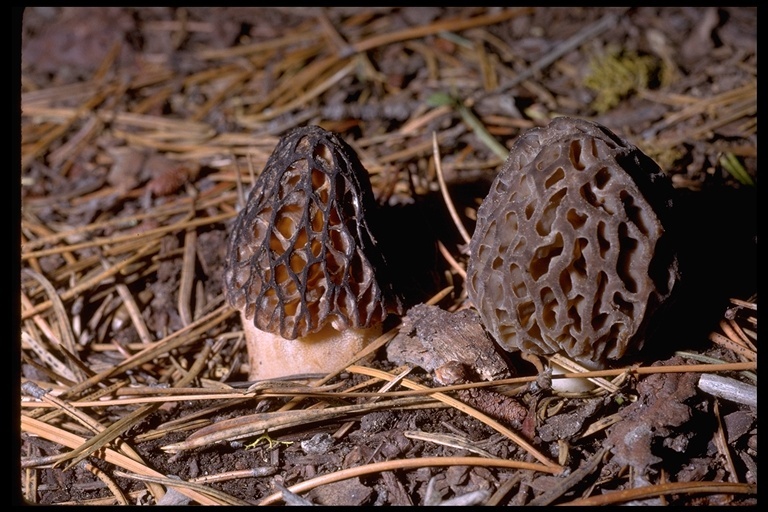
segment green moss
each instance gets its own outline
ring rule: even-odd
[[[640,55],[632,51],[624,51],[610,46],[603,55],[591,59],[589,72],[583,81],[584,85],[596,92],[596,96],[592,103],[592,108],[598,113],[603,113],[614,107],[622,100],[636,92],[664,82],[666,75],[663,63],[651,55]]]
[[[676,147],[648,147],[638,144],[641,150],[658,164],[661,169],[668,173],[673,169],[678,161],[684,156],[684,152],[680,149]]]
[[[721,166],[743,185],[755,186],[755,183],[742,164],[734,154],[729,152],[727,152],[720,156],[719,161]]]

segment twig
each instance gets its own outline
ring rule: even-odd
[[[297,494],[292,492],[283,486],[276,478],[273,485],[282,493],[282,498],[286,505],[291,506],[313,506],[314,504],[310,501],[302,497]]]
[[[450,253],[443,243],[438,240],[437,244],[440,252],[452,268],[465,280],[467,275],[466,271]]]
[[[483,413],[443,393],[434,392],[430,396],[465,413],[484,423],[509,439],[522,448],[543,464],[551,469],[556,473],[564,469],[557,464],[551,461],[534,447],[526,440],[497,421]],[[394,378],[391,374],[382,371],[364,367],[356,366],[349,366],[348,371],[355,373],[360,373],[365,375],[374,376],[387,380]],[[410,389],[427,390],[428,388],[407,379],[403,379],[402,385]]]
[[[128,313],[142,343],[147,344],[152,343],[153,339],[141,314],[141,312],[128,287],[124,284],[117,284],[115,287]],[[104,268],[109,268],[107,262],[103,261]]]
[[[441,32],[459,31],[481,26],[496,24],[506,20],[533,12],[533,8],[514,8],[505,10],[497,14],[479,16],[472,18],[456,18],[445,20],[440,20],[431,24],[407,29],[395,32],[377,35],[353,44],[351,49],[355,52],[365,52],[377,47],[386,45],[396,42],[420,38]]]
[[[252,77],[253,73],[252,69],[243,70],[241,69],[239,73],[234,74],[229,84],[219,90],[191,116],[191,121],[199,121],[203,118],[220,103],[226,98],[235,94],[235,89],[243,84],[248,79]]]
[[[158,240],[153,240],[133,255],[124,259],[110,268],[84,281],[60,294],[57,298],[62,301],[72,299],[82,292],[102,282],[106,279],[115,275],[133,263],[139,260],[151,252],[157,249]],[[52,299],[43,302],[30,309],[22,311],[21,318],[26,319],[45,311],[53,305],[54,301]]]
[[[755,302],[746,301],[739,299],[735,298],[731,298],[730,301],[731,302],[736,305],[742,307],[750,309],[756,311],[757,309],[757,303]]]
[[[328,42],[334,47],[337,53],[344,54],[349,54],[351,49],[349,44],[346,40],[335,27],[324,11],[319,11],[317,18]]]
[[[162,404],[146,404],[110,425],[98,434],[67,454],[67,457],[74,457],[70,465],[75,464],[95,451],[100,449],[115,439],[128,429],[155,411]],[[205,365],[205,358],[203,357],[197,360],[190,371],[185,374],[178,380],[177,385],[184,387],[190,384]],[[166,351],[172,350],[168,347],[174,344],[178,346],[187,340],[182,337],[180,342],[161,344]],[[107,371],[107,376],[116,373],[122,365],[118,365],[112,369]],[[142,358],[135,356],[122,364],[126,367],[128,362],[134,362]],[[99,377],[98,375],[78,385],[81,387]],[[139,354],[151,353],[157,349],[149,348]],[[210,346],[206,345],[205,349],[210,351]],[[188,328],[195,324],[191,324]]]
[[[714,400],[713,407],[713,414],[715,417],[717,424],[717,429],[714,436],[714,442],[720,454],[725,461],[727,471],[729,472],[728,480],[735,483],[738,482],[737,472],[734,466],[733,461],[727,440],[725,430],[720,412],[719,402]]]
[[[405,148],[399,151],[396,151],[382,155],[378,159],[380,164],[384,164],[408,159],[420,156],[427,155],[431,152],[433,145],[431,141],[425,141],[423,142],[412,142]],[[437,136],[440,143],[444,142],[449,136],[446,132],[442,132]],[[463,131],[464,127],[458,126]],[[458,134],[449,134],[454,136]]]
[[[740,343],[753,352],[757,353],[757,348],[751,341],[740,326],[733,320],[731,319],[725,321],[721,321],[720,325],[723,331],[733,340]]]
[[[530,463],[501,459],[491,459],[476,457],[423,457],[421,458],[392,460],[350,468],[314,478],[289,487],[288,490],[294,493],[304,492],[319,486],[351,478],[388,471],[435,466],[467,466],[498,467],[539,471],[549,473],[557,472],[553,468],[540,464]],[[282,493],[275,493],[266,497],[259,502],[259,506],[273,505],[282,499]]]
[[[438,181],[444,201],[455,224],[466,244],[469,244],[471,238],[462,223],[459,217],[449,193],[443,175],[436,133],[432,132],[432,137],[433,153]]]
[[[179,312],[183,325],[187,326],[192,323],[194,317],[191,311],[191,304],[192,290],[194,282],[197,244],[197,231],[194,229],[188,229],[185,234],[184,241],[184,246],[178,298],[178,306]]]
[[[745,359],[751,361],[755,361],[757,357],[757,354],[742,344],[728,337],[713,331],[709,336],[710,340],[719,345],[729,349],[743,357]]]
[[[698,385],[701,390],[718,397],[753,407],[757,407],[757,387],[726,377],[710,374],[702,374],[699,380]]]
[[[96,90],[94,95],[77,108],[69,120],[53,129],[47,134],[30,145],[22,155],[21,162],[22,170],[26,170],[31,165],[35,158],[39,157],[54,141],[63,137],[69,130],[76,120],[87,113],[90,114],[96,105],[102,102],[104,98],[115,92],[115,86],[110,86]]]
[[[221,306],[207,315],[197,320],[188,326],[172,333],[165,338],[156,342],[124,361],[74,386],[70,392],[74,394],[95,385],[116,374],[123,372],[147,362],[187,343],[196,336],[206,332],[214,326],[219,324],[235,312],[231,307]],[[179,383],[182,387],[187,384]]]
[[[122,491],[113,479],[103,471],[97,467],[85,461],[80,464],[84,469],[90,472],[105,484],[112,493],[118,505],[130,505]]]
[[[49,153],[48,158],[51,166],[62,166],[64,161],[75,157],[79,149],[90,142],[90,140],[102,130],[104,123],[92,114],[83,124],[83,125],[66,143]]]
[[[311,40],[321,38],[320,32],[309,30],[301,30],[297,26],[296,30],[285,36],[277,38],[271,38],[264,41],[243,45],[221,49],[217,48],[202,50],[197,53],[197,57],[203,60],[221,60],[230,58],[246,56],[251,54],[262,53],[288,46],[295,44],[305,43]]]
[[[56,232],[52,232],[44,227],[22,219],[22,228],[32,230],[43,236],[22,244],[22,250],[30,250],[43,245],[55,243],[63,239],[74,237],[80,237],[98,229],[119,228],[133,228],[145,219],[162,219],[190,211],[190,205],[193,199],[189,197],[183,197],[179,201],[154,209],[149,213],[144,213],[123,217],[116,217],[108,220],[75,227]],[[202,193],[199,197],[194,200],[196,205],[195,212],[199,212],[223,202],[232,201],[233,194],[224,192],[230,188],[227,184],[220,184],[215,187]],[[65,251],[64,256],[68,264],[74,265],[77,261],[71,253]],[[103,238],[97,245],[105,244],[115,238]],[[134,238],[137,234],[131,234]],[[28,258],[36,256],[25,256]]]
[[[189,228],[222,222],[237,215],[233,213],[226,213],[208,217],[199,218],[191,220],[185,220],[181,222],[148,230],[140,233],[132,233],[110,237],[98,238],[87,242],[83,242],[50,249],[35,251],[27,253],[22,253],[21,258],[24,260],[29,258],[47,256],[64,252],[105,245],[115,244],[119,242],[136,242],[138,239],[151,238],[171,232],[182,231],[186,228]],[[150,244],[145,239],[140,245]],[[131,261],[136,260],[135,256]]]
[[[23,268],[22,273],[30,276],[36,280],[42,285],[50,299],[46,301],[53,309],[59,329],[60,336],[61,348],[72,354],[77,354],[77,348],[75,338],[68,315],[63,303],[64,298],[58,294],[56,290],[50,282],[43,276],[34,272],[31,269]],[[84,373],[78,367],[70,368],[71,374],[84,379]],[[22,315],[23,319],[29,318]]]
[[[756,83],[750,83],[741,87],[727,91],[712,97],[704,98],[697,98],[696,101],[677,112],[671,114],[642,133],[643,138],[648,139],[662,131],[676,124],[692,117],[714,109],[719,113],[725,107],[739,101],[746,101],[748,106],[756,101],[757,92]],[[700,127],[697,131],[701,131]]]
[[[488,131],[485,126],[465,104],[448,94],[442,93],[435,93],[428,99],[428,103],[435,106],[451,105],[458,112],[463,120],[486,146],[503,161],[509,156],[509,150],[495,139]]]
[[[603,446],[587,461],[580,467],[550,489],[533,499],[528,505],[533,506],[546,506],[550,504],[574,486],[582,481],[596,470],[598,466],[609,449],[607,446]]]
[[[161,476],[129,473],[122,471],[115,471],[115,475],[130,479],[164,485],[170,487],[192,491],[204,496],[209,496],[215,500],[217,504],[235,506],[248,506],[253,504],[234,497],[224,492],[214,488],[208,487],[202,484],[186,481],[175,478],[169,478],[165,476]]]
[[[423,404],[424,399],[403,398],[397,398],[385,401],[334,407],[322,409],[284,410],[265,413],[258,413],[222,421],[197,431],[184,441],[167,445],[161,447],[165,452],[174,453],[210,445],[218,442],[243,439],[276,430],[347,416],[351,414],[359,414],[376,410],[398,408],[419,403]]]
[[[313,99],[319,96],[340,81],[354,70],[358,63],[353,60],[333,73],[330,77],[314,86],[314,87],[305,93],[297,97],[292,101],[282,106],[265,110],[255,115],[250,116],[252,120],[257,120],[262,122],[270,120],[282,114],[297,108],[308,103]]]
[[[506,92],[532,77],[538,72],[549,66],[562,56],[578,47],[588,40],[613,27],[628,8],[624,7],[617,11],[605,15],[601,19],[586,27],[570,38],[563,42],[555,46],[552,50],[530,65],[521,73],[512,80],[502,85],[495,93]]]
[[[97,434],[105,432],[107,429],[97,421],[89,416],[84,412],[74,408],[67,402],[52,395],[35,384],[28,381],[22,384],[22,391],[51,404],[55,406],[82,425],[93,432]],[[113,439],[121,454],[140,464],[144,464],[140,455],[129,445],[116,437]],[[162,495],[162,489],[150,486],[149,490],[156,496]],[[73,452],[61,454],[58,458],[58,463],[67,460]],[[76,447],[79,449],[86,444],[85,442]],[[77,459],[72,464],[79,462],[82,459]]]
[[[577,499],[560,505],[573,506],[598,506],[614,504],[666,495],[692,493],[731,494],[757,494],[757,487],[753,484],[739,484],[720,482],[674,482],[618,491],[608,492],[604,494],[587,498]]]
[[[34,337],[27,332],[21,331],[20,335],[22,343],[27,343],[33,351],[37,354],[41,361],[48,365],[54,374],[55,380],[67,382],[76,382],[78,379],[68,367],[55,356],[40,342]]]
[[[406,438],[420,440],[444,446],[447,446],[471,452],[484,457],[492,459],[495,458],[492,454],[475,446],[466,439],[457,435],[441,433],[435,433],[416,431],[404,431],[403,434]]]
[[[274,105],[277,100],[284,99],[286,103],[300,95],[302,91],[316,83],[319,77],[325,76],[328,70],[339,63],[339,58],[334,54],[303,65],[300,61],[295,66],[300,69],[293,74],[289,80],[281,80],[257,103],[248,106],[248,112],[262,113]],[[314,55],[320,52],[322,47],[315,45],[311,48]],[[284,64],[291,61],[292,55],[287,55],[283,60]],[[253,117],[254,121],[262,122],[265,120],[257,115]],[[252,117],[246,113],[242,118],[249,119]]]

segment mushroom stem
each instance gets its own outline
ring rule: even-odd
[[[577,393],[591,391],[597,387],[601,387],[611,393],[618,392],[618,388],[610,382],[602,378],[565,378],[565,379],[552,379],[552,390],[559,392],[572,392]],[[607,365],[605,361],[593,361],[586,359],[582,359],[577,362],[560,353],[556,353],[549,357],[549,363],[552,369],[552,375],[558,375],[568,373],[593,371],[606,369]]]
[[[259,329],[241,313],[249,361],[249,380],[260,380],[280,378],[290,375],[297,375],[327,373],[335,370],[341,364],[352,357],[382,334],[382,324],[367,328],[347,328],[341,331],[336,330],[329,324],[317,332],[291,340]]]
[[[596,388],[595,384],[586,378],[565,378],[563,379],[552,379],[552,390],[559,392],[577,393],[590,391]],[[574,368],[568,368],[562,365],[554,358],[549,360],[552,371],[552,375],[559,375],[572,372]],[[588,369],[593,370],[605,369],[604,365],[596,364]]]

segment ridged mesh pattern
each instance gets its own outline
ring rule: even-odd
[[[390,288],[383,260],[366,223],[366,210],[374,205],[369,176],[352,149],[335,135],[315,126],[296,128],[281,138],[250,193],[246,206],[239,214],[230,237],[225,277],[227,299],[260,329],[292,339],[316,332],[330,322],[338,329],[369,327],[383,320],[391,306],[400,307]]]
[[[518,140],[479,209],[476,229],[471,241],[467,280],[468,294],[481,315],[487,329],[503,347],[546,355],[561,351],[578,360],[597,361],[622,357],[630,346],[639,350],[643,342],[642,331],[651,312],[668,296],[677,277],[676,259],[667,246],[661,219],[669,207],[670,184],[656,164],[636,148],[600,125],[564,117],[555,119],[546,128],[530,130]]]

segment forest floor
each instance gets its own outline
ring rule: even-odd
[[[241,504],[396,505],[467,504],[502,505],[587,504],[752,505],[757,504],[757,350],[757,114],[757,7],[519,8],[118,8],[29,7],[20,21],[20,289],[16,415],[20,420],[19,498],[35,504]],[[473,310],[466,291],[467,243],[460,228],[473,232],[477,209],[518,136],[561,115],[599,122],[655,160],[674,185],[674,212],[679,231],[681,286],[662,323],[641,353],[611,365],[607,384],[583,393],[562,393],[548,386],[545,359],[511,354],[497,381],[472,380],[462,388],[441,386],[425,363],[405,356],[416,343],[429,343]],[[251,385],[240,318],[223,296],[227,240],[244,197],[283,133],[308,124],[336,132],[355,149],[368,172],[381,215],[388,220],[379,241],[387,250],[406,311],[386,324],[388,334],[375,356],[308,384],[286,381]],[[726,377],[719,393],[700,387],[700,378]]]

